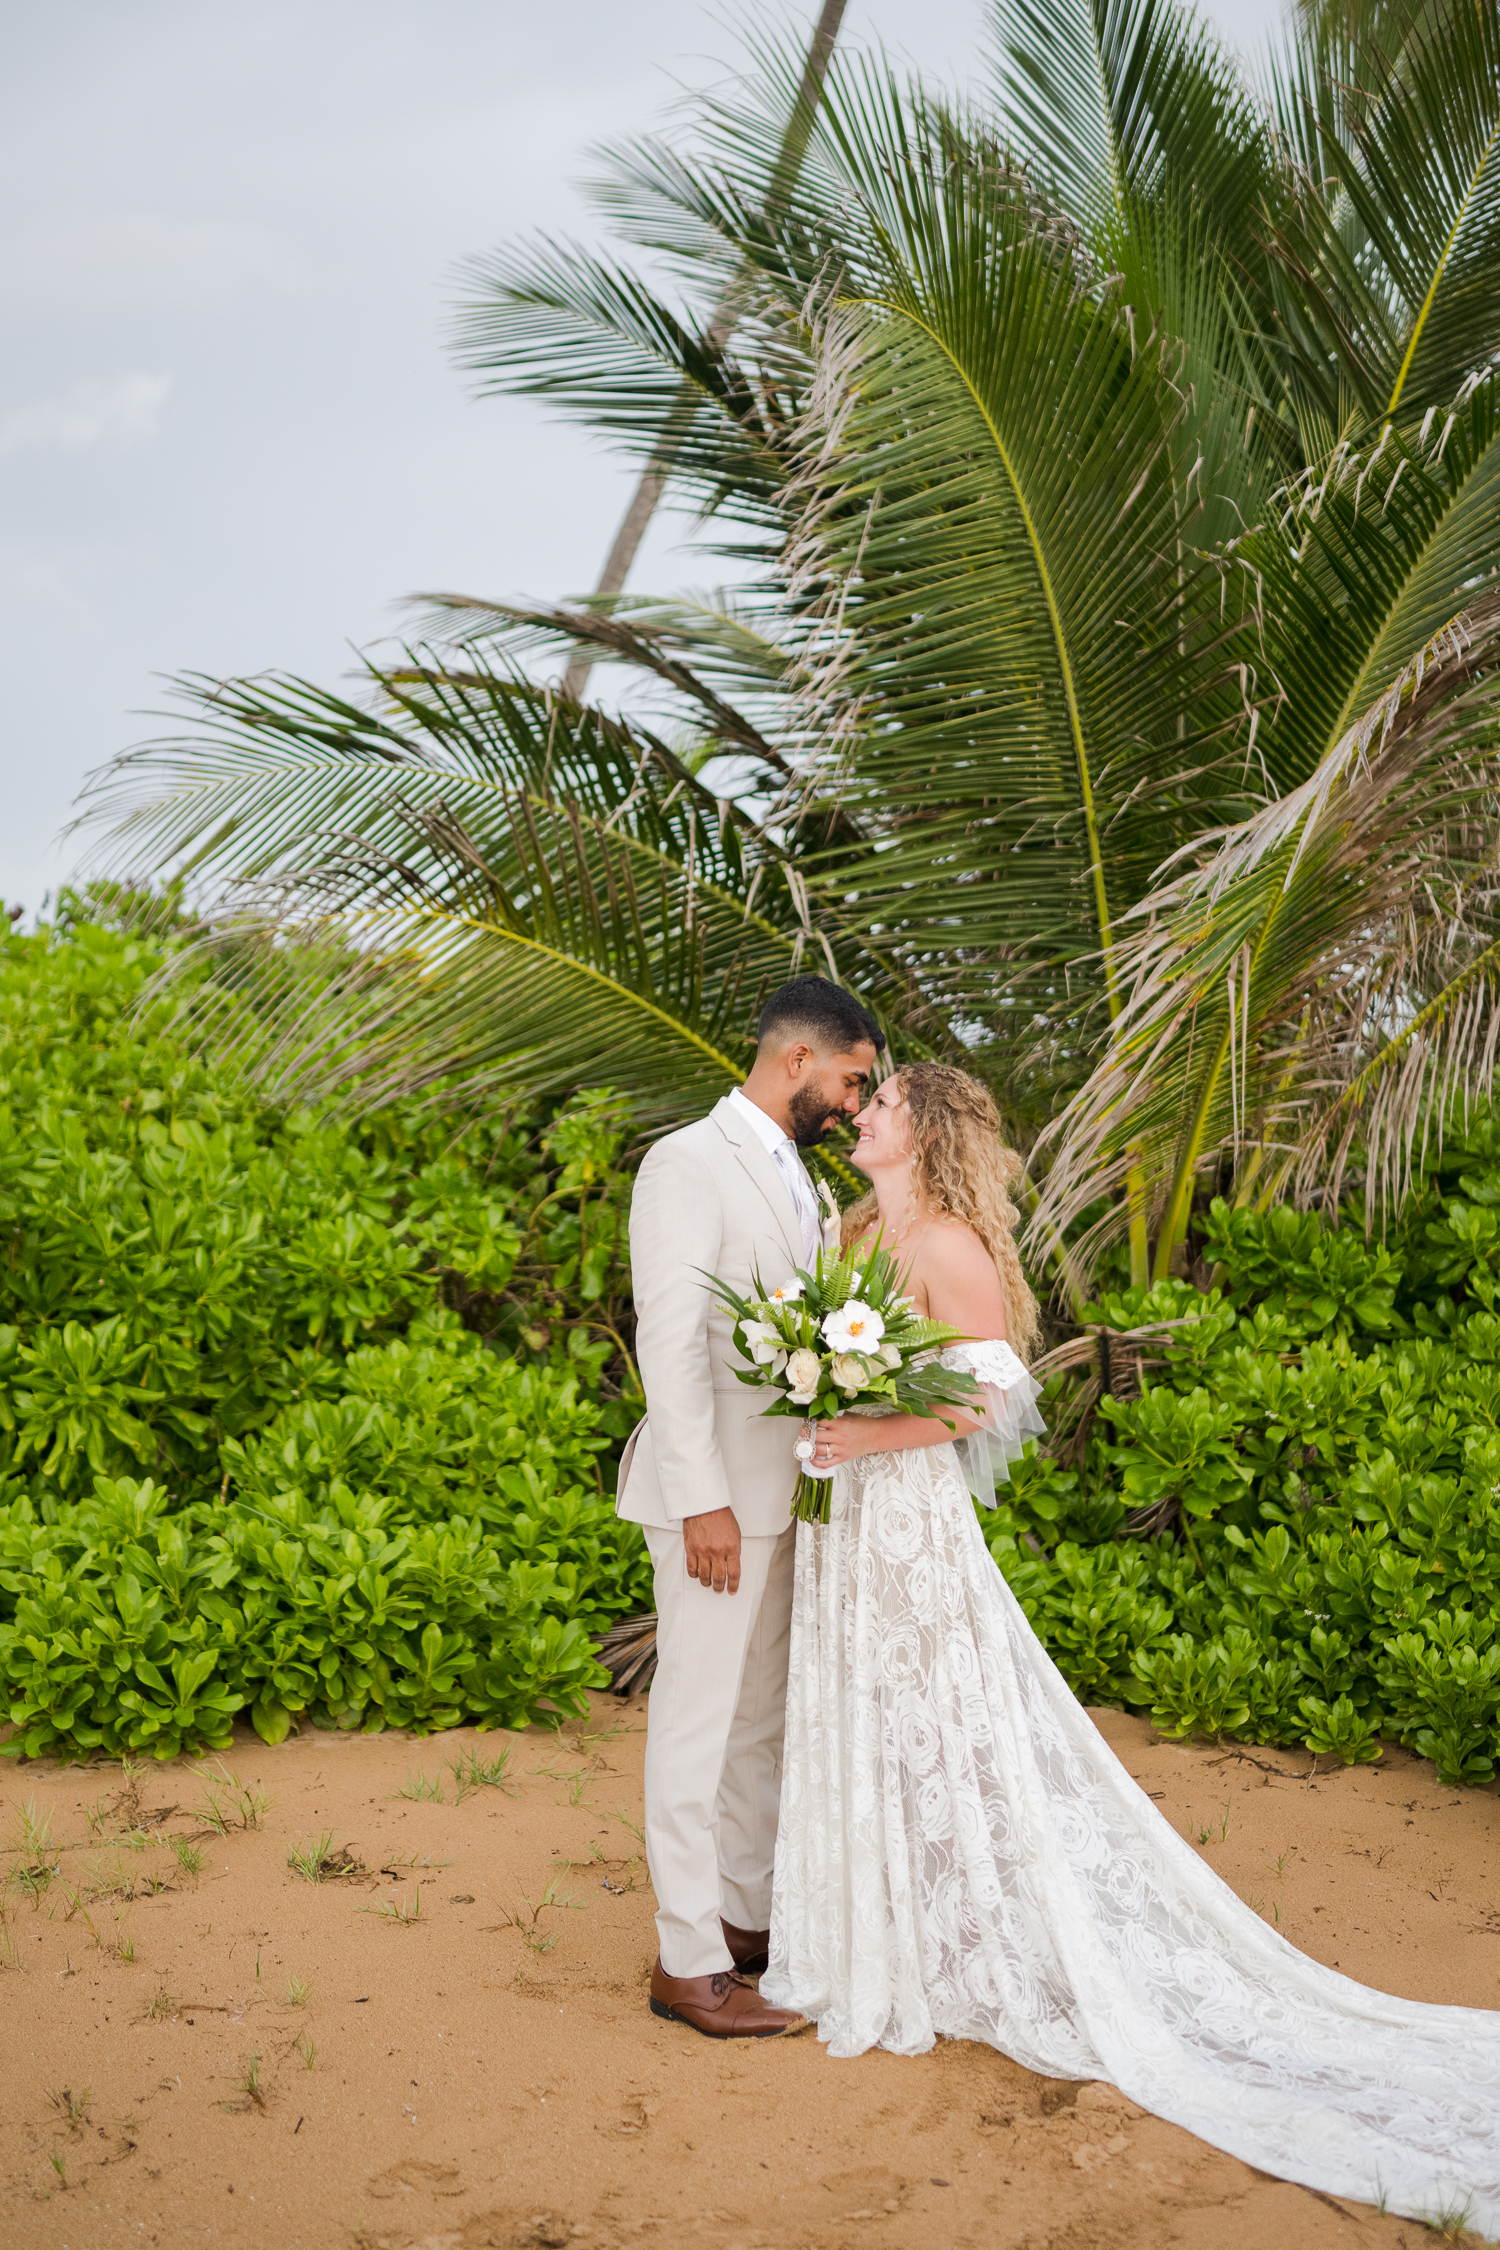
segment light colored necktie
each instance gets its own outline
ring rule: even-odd
[[[804,1256],[810,1263],[819,1245],[820,1228],[817,1204],[805,1170],[791,1141],[785,1139],[775,1148],[774,1157],[790,1191],[799,1222]]]

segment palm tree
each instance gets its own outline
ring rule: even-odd
[[[659,1125],[688,1114],[742,1070],[758,997],[799,965],[822,965],[875,1006],[898,1045],[958,1055],[994,1078],[1050,1154],[1035,1238],[1049,1244],[1106,1195],[1088,1242],[1127,1238],[1134,1278],[1170,1269],[1207,1178],[1247,1195],[1335,1185],[1356,1130],[1375,1141],[1369,1179],[1393,1177],[1431,1106],[1489,1070],[1493,984],[1495,376],[1500,300],[1500,0],[1333,10],[1302,26],[1262,99],[1194,18],[1163,0],[1015,0],[998,13],[989,92],[957,105],[866,56],[834,63],[794,180],[780,163],[801,65],[769,50],[736,91],[706,104],[694,149],[652,141],[605,151],[598,195],[668,280],[549,241],[479,260],[468,274],[457,350],[485,387],[537,394],[670,476],[750,582],[737,596],[593,601],[547,610],[428,595],[413,649],[358,704],[299,683],[189,683],[192,731],[115,762],[94,799],[121,862],[192,870],[274,918],[355,934],[358,964],[336,990],[312,976],[303,1006],[224,1013],[272,1088],[374,1097],[442,1077],[546,1091],[608,1081]],[[544,651],[608,657],[636,684],[627,720],[538,685],[526,667]]]
[[[1157,1194],[1156,1272],[1168,1271],[1200,1181],[1219,1175],[1242,1203],[1294,1187],[1301,1199],[1336,1206],[1355,1137],[1364,1144],[1367,1203],[1405,1184],[1416,1138],[1491,1074],[1496,1044],[1496,658],[1500,616],[1500,441],[1495,376],[1500,330],[1500,19],[1494,6],[1377,10],[1363,39],[1330,11],[1278,84],[1279,114],[1300,190],[1281,214],[1273,245],[1283,270],[1278,317],[1290,337],[1304,466],[1215,561],[1238,621],[1225,647],[1256,683],[1246,745],[1262,763],[1262,809],[1198,845],[1141,900],[1130,958],[1131,998],[1093,1075],[1071,1105],[1045,1202],[1045,1222],[1061,1227],[1101,1194],[1101,1163],[1123,1178],[1144,1160]],[[1095,1239],[1120,1230],[1107,1215]]]

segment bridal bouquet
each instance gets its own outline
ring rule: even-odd
[[[878,1240],[865,1251],[819,1250],[812,1272],[801,1270],[769,1289],[756,1274],[753,1295],[744,1298],[715,1277],[708,1277],[725,1309],[734,1316],[736,1345],[751,1365],[735,1371],[740,1381],[770,1391],[766,1415],[796,1416],[810,1423],[851,1410],[868,1414],[938,1415],[940,1408],[969,1405],[980,1388],[971,1375],[937,1365],[937,1355],[962,1332],[915,1315],[902,1287],[906,1277]],[[813,1440],[806,1431],[795,1449],[801,1464],[793,1510],[801,1520],[827,1522],[830,1470],[812,1469]]]

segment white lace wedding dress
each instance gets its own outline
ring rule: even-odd
[[[1468,2204],[1470,2225],[1500,2235],[1500,2014],[1406,2002],[1363,1987],[1302,1955],[1237,1897],[1169,1825],[1112,1754],[1039,1644],[985,1546],[955,1445],[865,1455],[834,1473],[829,1524],[798,1526],[788,1708],[766,1997],[811,2016],[834,2057],[877,2047],[914,2056],[943,2036],[988,2042],[1038,2074],[1110,2081],[1143,2107],[1271,2174],[1421,2218]],[[1004,1461],[1039,1424],[1034,1383],[1007,1345],[960,1345],[943,1357],[979,1376],[991,1401],[991,1445]]]

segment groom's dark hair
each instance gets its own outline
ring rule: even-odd
[[[822,1053],[847,1052],[863,1041],[872,1043],[878,1053],[886,1047],[885,1036],[871,1014],[848,992],[830,981],[812,974],[791,980],[772,994],[762,1008],[758,1023],[758,1039],[763,1043],[774,1034],[800,1033]]]

